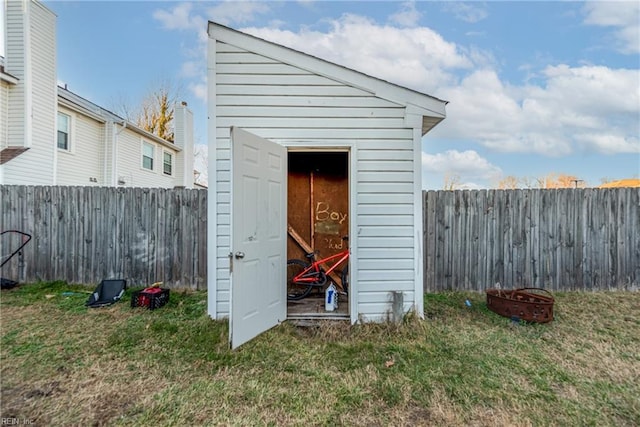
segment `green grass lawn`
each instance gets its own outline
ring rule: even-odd
[[[206,314],[206,293],[172,291],[169,304],[155,311],[129,308],[130,290],[117,305],[100,309],[86,309],[87,288],[59,282],[28,284],[1,293],[0,308],[1,343],[1,417],[28,420],[37,425],[441,425],[549,425],[640,426],[640,293],[565,293],[555,295],[555,321],[545,325],[516,324],[487,310],[483,294],[447,293],[425,295],[425,320],[408,317],[403,324],[369,324],[353,326],[342,323],[322,323],[315,327],[300,328],[286,322],[234,351],[228,349],[227,322],[211,320]],[[465,298],[472,302],[471,308],[464,305]]]

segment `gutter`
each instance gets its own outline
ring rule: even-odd
[[[167,148],[169,148],[176,152],[180,152],[184,150],[174,143],[169,142],[155,135],[140,128],[135,125],[125,121],[127,127],[131,130],[139,134],[145,138],[152,141],[157,143]]]
[[[100,123],[106,123],[107,120],[102,116],[66,99],[62,97],[58,93],[58,104],[59,104],[66,108],[74,111],[85,116],[94,120]]]

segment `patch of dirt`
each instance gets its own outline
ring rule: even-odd
[[[414,425],[412,426],[421,425],[428,425],[433,422],[431,412],[426,408],[421,407],[417,406],[413,406],[406,409],[406,416],[405,420],[408,425]]]
[[[44,418],[36,416],[40,414],[33,413],[33,408],[39,406],[38,402],[64,393],[64,390],[60,388],[60,384],[57,380],[39,385],[20,386],[1,390],[2,402],[2,406],[0,409],[0,414],[3,419],[20,419],[29,420],[34,423],[41,423],[46,424]]]
[[[30,399],[34,398],[43,397],[49,397],[54,393],[61,392],[65,391],[59,388],[60,383],[58,381],[54,381],[37,388],[32,389],[26,393],[26,398]]]
[[[96,427],[100,426],[104,426],[112,424],[110,421],[122,415],[129,413],[136,403],[135,399],[131,399],[131,396],[123,393],[111,392],[104,396],[100,397],[93,408],[94,412],[92,425]]]

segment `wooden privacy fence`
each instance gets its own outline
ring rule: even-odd
[[[425,291],[458,290],[482,291],[499,283],[503,288],[522,287],[544,287],[551,290],[639,289],[640,285],[640,189],[636,188],[608,189],[434,191],[424,192],[424,263]],[[125,278],[131,286],[141,286],[161,281],[167,286],[207,289],[207,190],[87,187],[0,186],[0,231],[16,229],[33,235],[33,239],[1,269],[2,277],[23,282],[61,280],[73,283],[94,284],[105,278]],[[7,232],[0,240],[0,253],[3,258],[21,243],[20,237]]]
[[[552,290],[579,290],[638,289],[640,284],[640,188],[616,188],[608,189],[429,191],[424,193],[425,273],[425,291],[458,290],[482,291],[499,283],[503,288],[526,287],[542,287]]]
[[[105,278],[123,278],[131,286],[141,286],[160,281],[167,287],[206,289],[207,253],[207,190],[46,186],[0,186],[0,231],[15,229],[29,233],[34,237],[24,248],[21,255],[13,257],[1,270],[2,277],[23,282],[62,280],[72,283],[94,284]],[[4,258],[18,242],[14,233],[4,233],[0,242],[0,252]]]

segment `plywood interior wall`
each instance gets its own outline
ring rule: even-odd
[[[313,248],[319,251],[319,257],[325,257],[339,252],[347,247],[348,242],[343,242],[342,237],[349,234],[349,225],[348,152],[290,152],[288,160],[289,165],[288,182],[288,224]],[[304,252],[296,242],[289,235],[287,258],[304,258]]]

